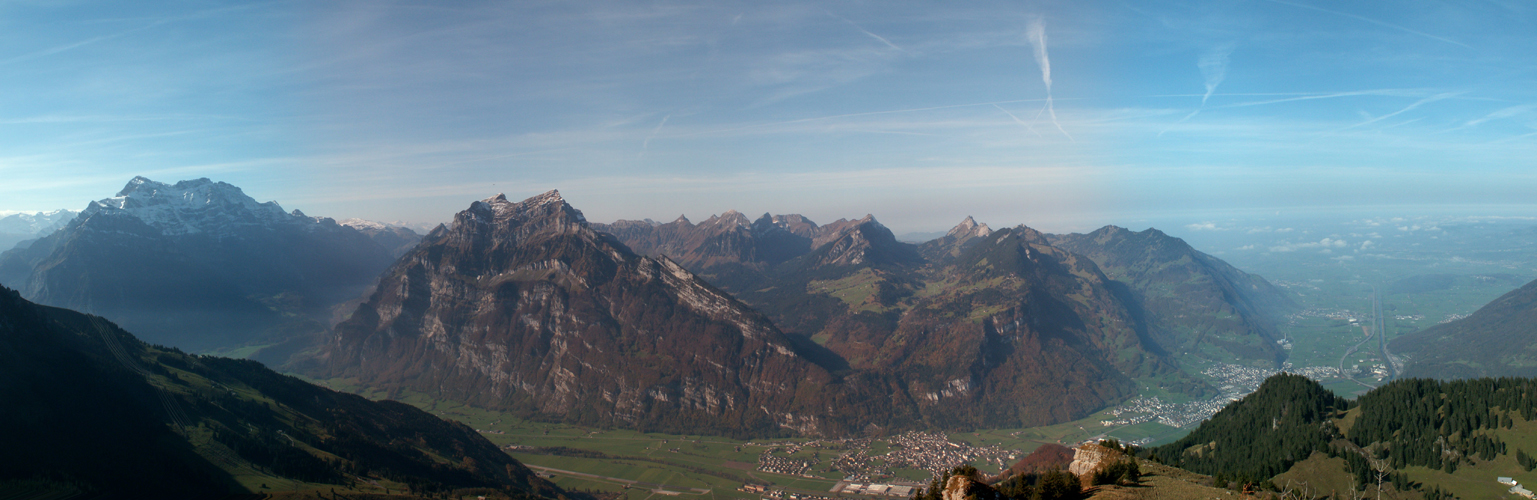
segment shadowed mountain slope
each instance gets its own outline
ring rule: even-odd
[[[1087,234],[1052,235],[1049,239],[1057,246],[1093,259],[1109,278],[1126,285],[1137,314],[1145,317],[1151,339],[1169,352],[1183,356],[1193,355],[1223,362],[1244,361],[1278,367],[1286,354],[1276,343],[1282,337],[1275,325],[1277,320],[1297,307],[1282,291],[1260,277],[1245,273],[1220,260],[1192,248],[1182,240],[1153,229],[1135,233],[1112,225]]]
[[[68,483],[89,494],[107,494],[113,498],[215,498],[231,493],[256,492],[261,484],[286,485],[301,481],[306,489],[327,487],[353,492],[349,487],[382,481],[423,494],[455,488],[491,488],[516,498],[565,496],[465,425],[443,421],[411,406],[391,401],[376,402],[325,389],[271,371],[254,362],[192,355],[142,343],[103,318],[29,303],[12,290],[0,289],[0,437],[0,480],[42,478]]]
[[[1537,377],[1537,281],[1533,281],[1496,299],[1467,317],[1394,339],[1390,345],[1390,351],[1409,358],[1403,376],[1447,379],[1508,376]]]

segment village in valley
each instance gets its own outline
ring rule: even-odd
[[[975,447],[964,442],[952,441],[944,433],[910,432],[887,438],[854,438],[830,440],[790,441],[779,443],[747,443],[748,446],[767,446],[759,459],[758,470],[780,474],[809,476],[813,469],[841,472],[846,482],[853,484],[891,480],[895,477],[893,469],[918,469],[936,475],[958,464],[984,462],[1005,468],[1020,456],[1019,452],[1004,449],[997,446]],[[809,450],[817,450],[810,458],[787,458]]]
[[[1265,379],[1277,373],[1286,372],[1301,375],[1314,380],[1324,380],[1339,377],[1337,367],[1313,366],[1295,369],[1288,363],[1280,370],[1219,363],[1201,372],[1210,380],[1219,381],[1219,395],[1210,398],[1182,403],[1164,402],[1157,396],[1141,396],[1132,399],[1109,411],[1112,418],[1101,421],[1104,427],[1116,427],[1140,424],[1146,422],[1156,422],[1175,428],[1182,428],[1200,423],[1215,414],[1230,403],[1238,400],[1255,391]],[[1127,440],[1129,444],[1148,445],[1154,438],[1144,438],[1139,440]]]

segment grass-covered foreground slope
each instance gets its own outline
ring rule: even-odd
[[[12,290],[0,288],[0,451],[0,484],[100,494],[121,498],[205,498],[235,493],[315,490],[419,495],[463,489],[501,498],[563,497],[567,494],[543,480],[467,426],[439,419],[408,405],[339,393],[270,371],[255,362],[191,355],[146,344],[102,318],[29,303]]]

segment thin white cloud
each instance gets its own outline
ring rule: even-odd
[[[1320,249],[1321,253],[1331,253],[1333,248],[1345,248],[1350,246],[1347,240],[1330,238],[1327,237],[1315,242],[1284,243],[1270,247],[1270,252],[1291,252],[1306,249]]]
[[[1055,113],[1052,86],[1052,77],[1045,30],[1043,21],[1039,18],[1035,18],[1028,24],[1026,32],[1027,39],[1032,46],[1035,61],[1040,69],[1047,96],[1044,111],[1048,113],[1053,124],[1057,129],[1071,140],[1077,141],[1061,126]]]
[[[1200,223],[1194,223],[1184,226],[1188,229],[1195,231],[1211,231],[1224,230],[1218,227],[1214,222],[1202,222]]]

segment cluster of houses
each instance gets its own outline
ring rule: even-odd
[[[911,496],[913,487],[904,485],[839,482],[831,488],[830,493],[837,493],[907,498]]]

